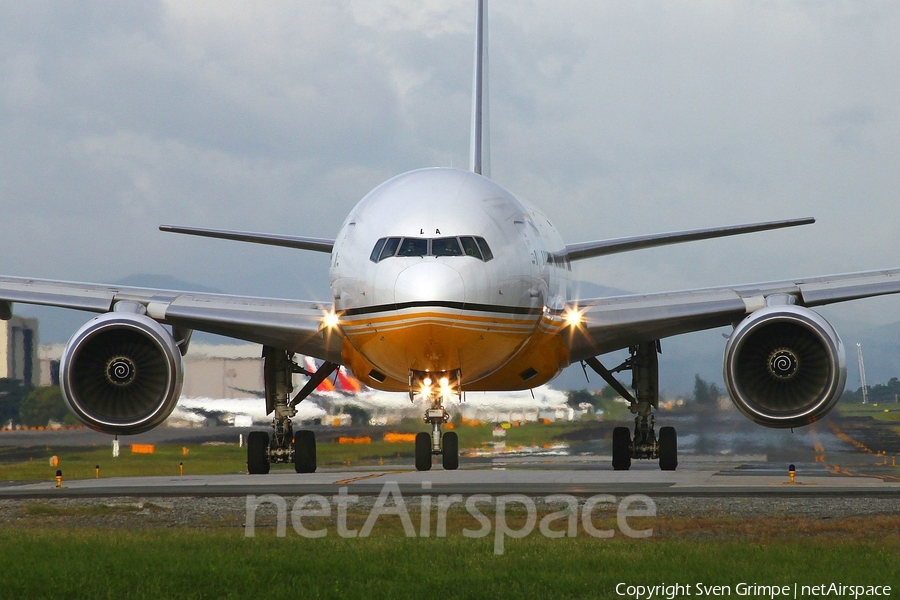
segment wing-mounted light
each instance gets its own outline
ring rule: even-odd
[[[584,311],[578,309],[576,305],[575,307],[568,307],[564,310],[563,315],[566,325],[569,329],[574,330],[582,327],[584,320]]]
[[[333,309],[329,310],[323,311],[322,324],[322,328],[326,331],[331,332],[337,329],[340,324],[340,315]]]
[[[334,336],[342,337],[341,326],[341,313],[332,308],[323,311],[319,326],[319,335],[329,343]]]

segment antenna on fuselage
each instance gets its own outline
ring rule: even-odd
[[[487,0],[477,0],[473,93],[471,134],[470,143],[470,170],[486,177],[490,177],[489,143],[488,54]]]

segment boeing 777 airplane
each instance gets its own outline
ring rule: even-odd
[[[86,426],[110,434],[137,434],[160,425],[173,410],[180,396],[184,356],[194,329],[264,345],[265,409],[272,417],[272,431],[251,432],[248,442],[248,472],[266,474],[272,463],[293,463],[299,474],[316,470],[315,433],[292,428],[297,405],[342,364],[367,386],[427,401],[424,421],[432,426],[415,437],[415,468],[429,470],[435,454],[449,470],[458,468],[458,436],[440,429],[449,419],[442,400],[467,391],[528,390],[552,380],[567,366],[580,363],[593,369],[631,404],[635,428],[618,427],[613,430],[612,467],[628,470],[633,459],[656,459],[664,471],[677,467],[677,441],[674,427],[654,427],[658,399],[658,356],[662,338],[723,326],[734,326],[724,350],[724,377],[729,395],[743,415],[766,427],[787,428],[809,424],[827,414],[841,397],[846,377],[844,348],[835,330],[812,308],[827,304],[900,292],[900,269],[682,291],[574,300],[571,291],[571,262],[658,246],[809,224],[811,218],[567,244],[545,213],[524,203],[489,177],[489,159],[486,1],[478,0],[469,170],[433,167],[400,174],[375,188],[354,207],[333,239],[163,226],[163,231],[273,245],[330,254],[330,303],[233,296],[0,276],[0,318],[9,319],[15,302],[99,312],[70,338],[60,362],[60,385],[69,408]],[[619,365],[603,365],[598,356],[628,348],[629,358]],[[323,361],[316,370],[298,363],[300,353]],[[630,370],[633,385],[628,390],[613,375]],[[295,391],[292,377],[301,372],[310,379]]]

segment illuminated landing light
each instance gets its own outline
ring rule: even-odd
[[[441,377],[439,383],[440,385],[441,395],[445,397],[450,396],[453,392],[450,386],[450,381],[448,377]]]
[[[326,311],[323,316],[322,322],[325,328],[331,330],[338,326],[339,322],[339,316],[333,311]]]
[[[572,328],[578,327],[582,324],[583,320],[583,312],[576,309],[568,308],[565,313],[564,317],[567,325]]]

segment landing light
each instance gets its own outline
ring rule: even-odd
[[[339,323],[339,317],[333,310],[325,312],[322,320],[323,324],[326,328],[331,329],[335,328]]]
[[[565,315],[565,320],[568,326],[573,327],[573,328],[578,326],[582,323],[583,319],[583,312],[576,309],[567,309]]]

